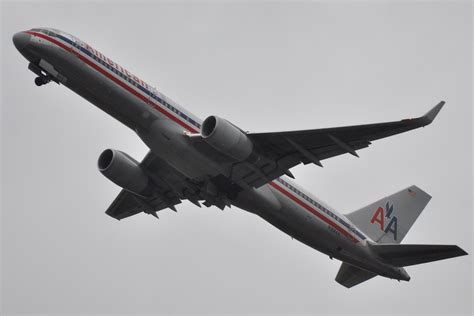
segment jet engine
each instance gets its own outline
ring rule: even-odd
[[[149,191],[149,178],[139,165],[139,163],[131,157],[125,153],[114,149],[107,149],[100,154],[98,161],[98,169],[103,175],[116,184],[126,190],[139,195],[146,195]]]
[[[220,152],[238,161],[242,161],[248,158],[253,151],[253,144],[244,132],[228,121],[216,116],[208,116],[203,123],[201,127],[201,134],[204,140],[211,146]]]

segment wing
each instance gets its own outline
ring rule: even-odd
[[[120,220],[137,214],[143,212],[157,217],[156,212],[168,208],[175,210],[174,205],[181,203],[180,200],[176,203],[171,203],[162,199],[158,196],[151,199],[144,198],[132,193],[125,190],[121,190],[121,191],[106,211],[106,214],[118,220]]]
[[[293,177],[289,169],[300,163],[312,163],[322,166],[321,160],[347,153],[357,156],[356,150],[369,146],[372,141],[401,133],[427,125],[432,122],[445,103],[441,102],[424,116],[417,118],[385,123],[322,129],[268,133],[251,133],[247,134],[254,144],[259,154],[258,160],[232,163],[230,175],[221,175],[206,179],[190,179],[179,173],[166,162],[149,152],[140,165],[151,176],[154,186],[153,195],[148,197],[138,196],[123,189],[105,213],[119,220],[143,212],[156,216],[157,211],[168,208],[175,210],[175,205],[186,199],[199,206],[199,200],[205,200],[204,205],[208,206],[215,205],[222,209],[230,204],[228,198],[242,190],[251,187],[259,187],[285,174]],[[218,153],[202,140],[201,135],[191,135],[193,145],[202,152],[220,157]],[[210,190],[202,190],[210,183],[214,188]],[[206,191],[217,191],[218,195],[211,195]],[[221,157],[223,164],[226,157]]]
[[[141,196],[133,193],[126,190],[122,190],[106,211],[108,215],[119,220],[135,215],[142,212],[158,217],[156,212],[168,208],[176,212],[175,205],[180,204],[182,200],[188,200],[201,208],[199,201],[204,201],[204,205],[208,207],[214,205],[221,209],[231,204],[224,196],[208,193],[204,188],[210,185],[209,181],[201,179],[189,179],[174,169],[165,161],[156,156],[150,151],[140,164],[140,165],[150,177],[153,189],[153,194],[149,196]]]
[[[392,122],[373,124],[321,129],[268,133],[251,133],[247,134],[264,158],[252,163],[246,162],[235,164],[233,172],[233,180],[237,183],[247,185],[251,187],[258,187],[284,174],[292,176],[288,169],[300,163],[306,164],[311,163],[322,166],[321,160],[348,153],[358,157],[356,151],[369,146],[372,141],[398,134],[428,125],[433,121],[445,103],[443,100],[422,117]]]
[[[140,165],[147,173],[150,177],[153,183],[153,195],[149,196],[140,196],[126,190],[122,190],[106,211],[108,215],[119,220],[143,212],[157,217],[156,212],[168,208],[176,211],[175,205],[180,204],[182,199],[186,199],[186,195],[181,192],[191,192],[193,184],[187,181],[185,177],[178,173],[164,161],[160,159],[151,152],[149,152],[142,161]],[[189,198],[194,199],[190,194]]]

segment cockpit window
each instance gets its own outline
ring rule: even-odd
[[[70,34],[63,31],[55,30],[57,33],[64,37],[69,39],[70,40],[74,42],[80,43],[81,41],[76,37]]]
[[[52,37],[60,38],[63,37],[67,39],[76,44],[80,45],[84,43],[74,36],[65,32],[52,28],[34,28],[30,31],[39,32],[48,35]]]
[[[38,32],[51,36],[56,36],[56,33],[48,29],[42,28],[33,28],[32,31]]]

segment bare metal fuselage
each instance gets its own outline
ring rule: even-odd
[[[167,102],[189,116],[198,124],[194,125],[179,119],[170,118],[167,108],[151,96],[137,90],[131,81],[122,80],[100,64],[109,60],[104,57],[103,61],[93,59],[81,54],[81,49],[93,49],[81,42],[77,42],[77,46],[67,47],[66,43],[58,44],[27,33],[28,44],[20,51],[32,63],[52,66],[60,75],[58,81],[136,132],[154,154],[164,160],[179,173],[191,178],[198,178],[207,175],[216,175],[227,171],[214,159],[195,149],[186,133],[199,133],[197,126],[202,122],[167,98]],[[257,189],[248,189],[240,192],[231,202],[235,206],[258,215],[282,231],[305,244],[330,256],[387,277],[405,280],[407,276],[403,270],[384,263],[372,254],[368,245],[371,241],[353,226],[349,220],[286,179],[277,179]],[[338,229],[331,222],[343,223],[343,229]],[[156,93],[163,101],[166,97],[153,89],[151,93]]]

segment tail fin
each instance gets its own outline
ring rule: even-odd
[[[340,268],[335,280],[340,284],[346,287],[346,288],[350,288],[361,283],[366,281],[378,275],[372,272],[367,271],[351,265],[345,262],[343,262]]]
[[[414,185],[392,195],[384,198],[359,210],[352,212],[346,216],[353,224],[364,232],[369,238],[378,243],[400,243],[430,200],[431,196]]]
[[[370,244],[371,250],[387,263],[396,266],[401,267],[415,265],[435,261],[442,260],[467,255],[467,253],[459,247],[454,245],[417,245],[381,244]]]

